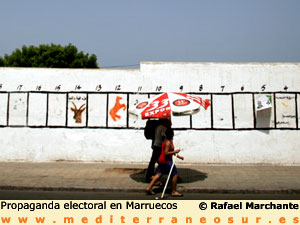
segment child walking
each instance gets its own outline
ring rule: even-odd
[[[173,155],[176,155],[178,158],[183,160],[185,158],[177,154],[181,151],[178,149],[174,150],[173,140],[174,134],[173,130],[170,128],[168,128],[165,133],[166,139],[162,144],[162,148],[160,156],[158,160],[158,164],[159,164],[157,172],[149,184],[146,189],[147,194],[153,195],[155,194],[152,190],[153,187],[156,182],[160,179],[163,174],[168,174],[170,171],[173,163],[172,158]],[[174,165],[172,172],[172,189],[171,196],[176,197],[181,197],[184,195],[177,192],[176,188],[178,179],[178,172],[176,166]]]

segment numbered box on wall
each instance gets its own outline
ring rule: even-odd
[[[106,126],[107,98],[107,94],[88,94],[88,126],[91,127],[104,127]]]
[[[266,94],[256,94],[255,97],[255,103],[256,107],[255,111],[256,121],[256,128],[273,128],[275,127],[274,118],[274,102],[273,95],[269,93],[264,93]],[[270,103],[270,107],[265,107],[267,108],[261,110],[257,108],[260,103],[260,97],[261,99],[263,95],[264,98],[264,96],[268,98]]]
[[[29,93],[28,110],[28,126],[46,126],[47,106],[47,94],[39,93]]]
[[[300,94],[298,94],[296,95],[297,99],[297,102],[296,100],[297,104],[297,110],[296,108],[297,112],[297,122],[298,120],[297,128],[299,128],[300,126]]]
[[[13,126],[26,126],[27,124],[27,103],[28,93],[11,93],[9,99],[9,118],[8,125]]]
[[[210,106],[205,110],[201,105],[200,110],[200,111],[192,116],[192,128],[196,128],[200,129],[211,128],[211,106]],[[202,98],[203,100],[208,99],[211,103],[211,99],[209,94],[205,95],[196,95]]]
[[[253,111],[254,113],[252,94],[235,94],[233,95],[234,103],[234,109],[233,107],[234,113],[234,117],[235,127],[236,129],[249,128],[254,128],[254,116]]]
[[[296,99],[297,105],[297,110],[296,108],[297,112],[297,122],[298,120],[297,128],[299,128],[300,126],[300,94],[296,94],[297,101]]]
[[[109,98],[108,105],[108,127],[126,127],[127,125],[127,95],[123,94],[108,94],[108,100]]]
[[[87,109],[86,111],[87,105],[87,94],[75,93],[71,93],[69,94],[68,95],[68,109],[67,126],[72,127],[84,127],[86,126],[87,116]]]
[[[6,93],[0,93],[0,126],[7,126],[7,110],[8,104],[7,106],[8,102],[8,94]]]
[[[232,104],[231,95],[227,94],[229,95],[213,95],[212,106],[213,104],[213,128],[218,128],[233,129],[233,120],[232,115],[233,117],[232,110]]]
[[[294,94],[276,94],[276,127],[279,128],[296,128],[296,98],[295,100],[296,95]]]
[[[173,128],[191,128],[191,117],[189,116],[175,116],[171,115],[172,125]],[[169,103],[172,104],[172,102]]]
[[[144,128],[146,124],[146,120],[142,120],[141,117],[135,116],[134,114],[130,114],[130,111],[134,111],[134,107],[135,107],[140,103],[147,101],[148,97],[148,94],[130,94],[129,97],[129,119],[129,127],[140,128]]]
[[[58,94],[49,94],[48,99],[48,126],[57,126],[62,127],[66,125],[66,105],[67,103],[66,94],[62,94],[56,93]]]
[[[175,128],[191,128],[190,117],[191,116],[172,116],[172,127]]]

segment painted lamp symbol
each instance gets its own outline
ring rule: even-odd
[[[168,92],[170,93],[163,93],[157,96],[155,96],[142,102],[136,104],[133,109],[128,112],[131,114],[140,117],[143,119],[158,118],[169,118],[173,115],[174,116],[180,116],[191,115],[196,113],[200,111],[201,106],[206,110],[210,106],[210,102],[208,99],[204,99],[198,96],[191,95],[184,93]]]

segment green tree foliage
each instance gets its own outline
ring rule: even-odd
[[[4,60],[1,56],[0,58],[0,67],[3,67],[4,65]]]
[[[54,68],[99,68],[97,62],[97,57],[93,54],[89,56],[89,54],[84,54],[82,51],[78,52],[77,48],[71,44],[64,46],[52,44],[50,45],[40,45],[39,47],[31,46],[23,46],[22,49],[17,49],[10,55],[5,54],[4,58],[0,57],[0,66],[11,67],[31,67]]]

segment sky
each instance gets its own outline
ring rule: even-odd
[[[0,57],[10,53],[24,45],[56,44],[65,45],[72,44],[85,53],[97,55],[99,66],[103,68],[130,68],[139,67],[140,62],[144,61],[167,62],[300,62],[300,0],[294,0],[146,0],[53,0],[49,1],[33,0],[2,0],[0,7]]]

